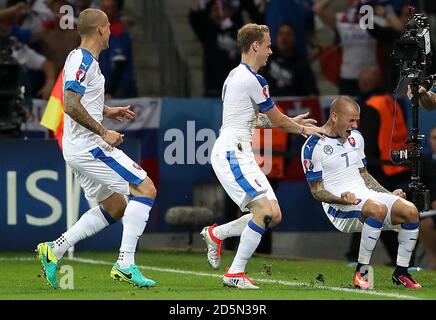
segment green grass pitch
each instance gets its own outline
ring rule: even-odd
[[[41,278],[40,265],[35,256],[31,254],[0,253],[0,300],[102,300],[261,300],[414,300],[418,299],[431,300],[436,299],[436,272],[418,272],[412,274],[424,287],[420,290],[413,290],[395,286],[390,279],[393,268],[374,265],[375,288],[367,292],[356,290],[352,287],[351,280],[354,269],[346,266],[345,262],[322,260],[289,260],[259,256],[252,258],[247,267],[247,273],[262,289],[254,291],[244,291],[222,287],[221,277],[226,266],[230,264],[234,253],[225,251],[221,270],[216,271],[209,268],[205,253],[170,251],[148,251],[138,253],[136,260],[144,275],[156,281],[157,287],[149,289],[134,288],[128,284],[115,282],[109,276],[111,266],[117,257],[117,253],[77,253],[75,260],[64,259],[62,265],[71,267],[74,290],[54,290],[46,285],[45,279]]]

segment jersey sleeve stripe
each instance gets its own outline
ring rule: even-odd
[[[118,174],[124,179],[131,184],[138,186],[142,184],[143,180],[136,176],[131,172],[120,164],[114,158],[106,156],[103,151],[99,148],[96,148],[90,151],[93,156],[104,163]]]
[[[78,81],[69,81],[65,83],[64,91],[69,90],[78,93],[82,95],[84,95],[86,90],[85,87],[81,86]]]
[[[320,137],[311,136],[304,147],[304,158],[310,160],[312,160],[315,147],[320,139]]]
[[[273,109],[273,108],[275,104],[270,97],[268,100],[263,103],[259,104],[259,107],[262,113],[265,113]]]
[[[254,198],[260,194],[256,189],[252,187],[248,181],[247,181],[242,172],[240,166],[236,157],[235,152],[231,151],[227,152],[227,159],[229,162],[231,170],[234,176],[236,181],[247,194],[252,198]]]
[[[323,176],[323,172],[321,171],[317,172],[313,172],[307,171],[306,174],[306,178],[308,182],[313,182],[322,180]]]

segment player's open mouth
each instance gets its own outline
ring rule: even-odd
[[[351,130],[347,130],[346,132],[348,137],[349,136],[350,136],[352,132]]]

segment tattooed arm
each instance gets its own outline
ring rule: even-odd
[[[70,90],[66,90],[64,97],[64,109],[65,113],[69,115],[76,122],[92,132],[100,136],[106,142],[113,147],[117,146],[123,142],[123,136],[117,132],[109,130],[105,128],[88,113],[81,103],[82,94],[77,93]]]
[[[258,112],[257,119],[257,123],[256,128],[261,129],[269,129],[274,128],[274,127],[269,118],[265,114],[259,113]]]
[[[322,181],[315,181],[313,182],[309,182],[309,184],[313,197],[318,201],[331,204],[338,204],[349,205],[353,204],[356,200],[354,193],[346,192],[342,194],[341,193],[341,197],[337,197],[330,192],[324,189],[324,185]]]
[[[359,170],[362,177],[367,187],[372,190],[384,193],[392,194],[391,192],[387,190],[382,186],[380,184],[376,179],[369,174],[366,168],[360,168]]]

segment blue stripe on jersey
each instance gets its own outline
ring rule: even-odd
[[[306,174],[306,178],[308,182],[313,182],[322,180],[323,176],[323,172],[321,171],[317,172],[313,172],[307,171]]]
[[[85,73],[85,77],[87,76],[86,74],[89,70],[91,66],[94,61],[94,59],[91,53],[87,50],[82,48],[81,50],[82,54],[82,61],[77,72],[82,71]],[[86,88],[80,84],[82,83],[76,79],[74,81],[70,81],[66,82],[64,87],[64,91],[69,90],[80,94],[83,95],[85,94]]]
[[[69,90],[78,93],[82,95],[84,95],[86,90],[85,87],[81,86],[78,81],[70,81],[66,82],[64,87],[64,91]]]
[[[368,158],[364,158],[363,160],[362,158],[362,161],[365,167],[367,167],[368,160],[366,159]]]
[[[258,105],[261,112],[264,113],[265,113],[269,111],[274,108],[275,103],[270,97],[268,98],[265,97],[266,101]],[[266,79],[254,72],[247,64],[243,63],[240,63],[243,65],[254,75],[260,84],[263,89],[266,86],[268,86]]]
[[[124,179],[131,184],[138,186],[142,184],[143,180],[136,176],[125,168],[114,159],[111,157],[107,157],[104,153],[100,148],[96,148],[90,151],[93,156],[104,163],[118,174]]]
[[[271,98],[269,98],[263,103],[259,104],[259,108],[262,113],[265,113],[271,110],[272,110],[275,105]]]
[[[311,136],[307,141],[305,145],[304,146],[304,159],[302,160],[310,160],[312,161],[314,149],[320,139],[320,137],[315,136]],[[318,181],[322,180],[323,173],[322,171],[314,172],[306,170],[306,178],[308,182],[311,182]]]
[[[336,218],[344,219],[348,219],[355,218],[361,219],[362,213],[361,211],[351,211],[347,212],[338,210],[332,207],[329,207],[328,212],[328,214]]]
[[[228,152],[227,153],[227,158],[229,162],[231,170],[234,176],[236,181],[242,188],[251,198],[255,198],[258,194],[258,193],[250,184],[245,178],[242,172],[237,159],[234,151],[230,151]]]

